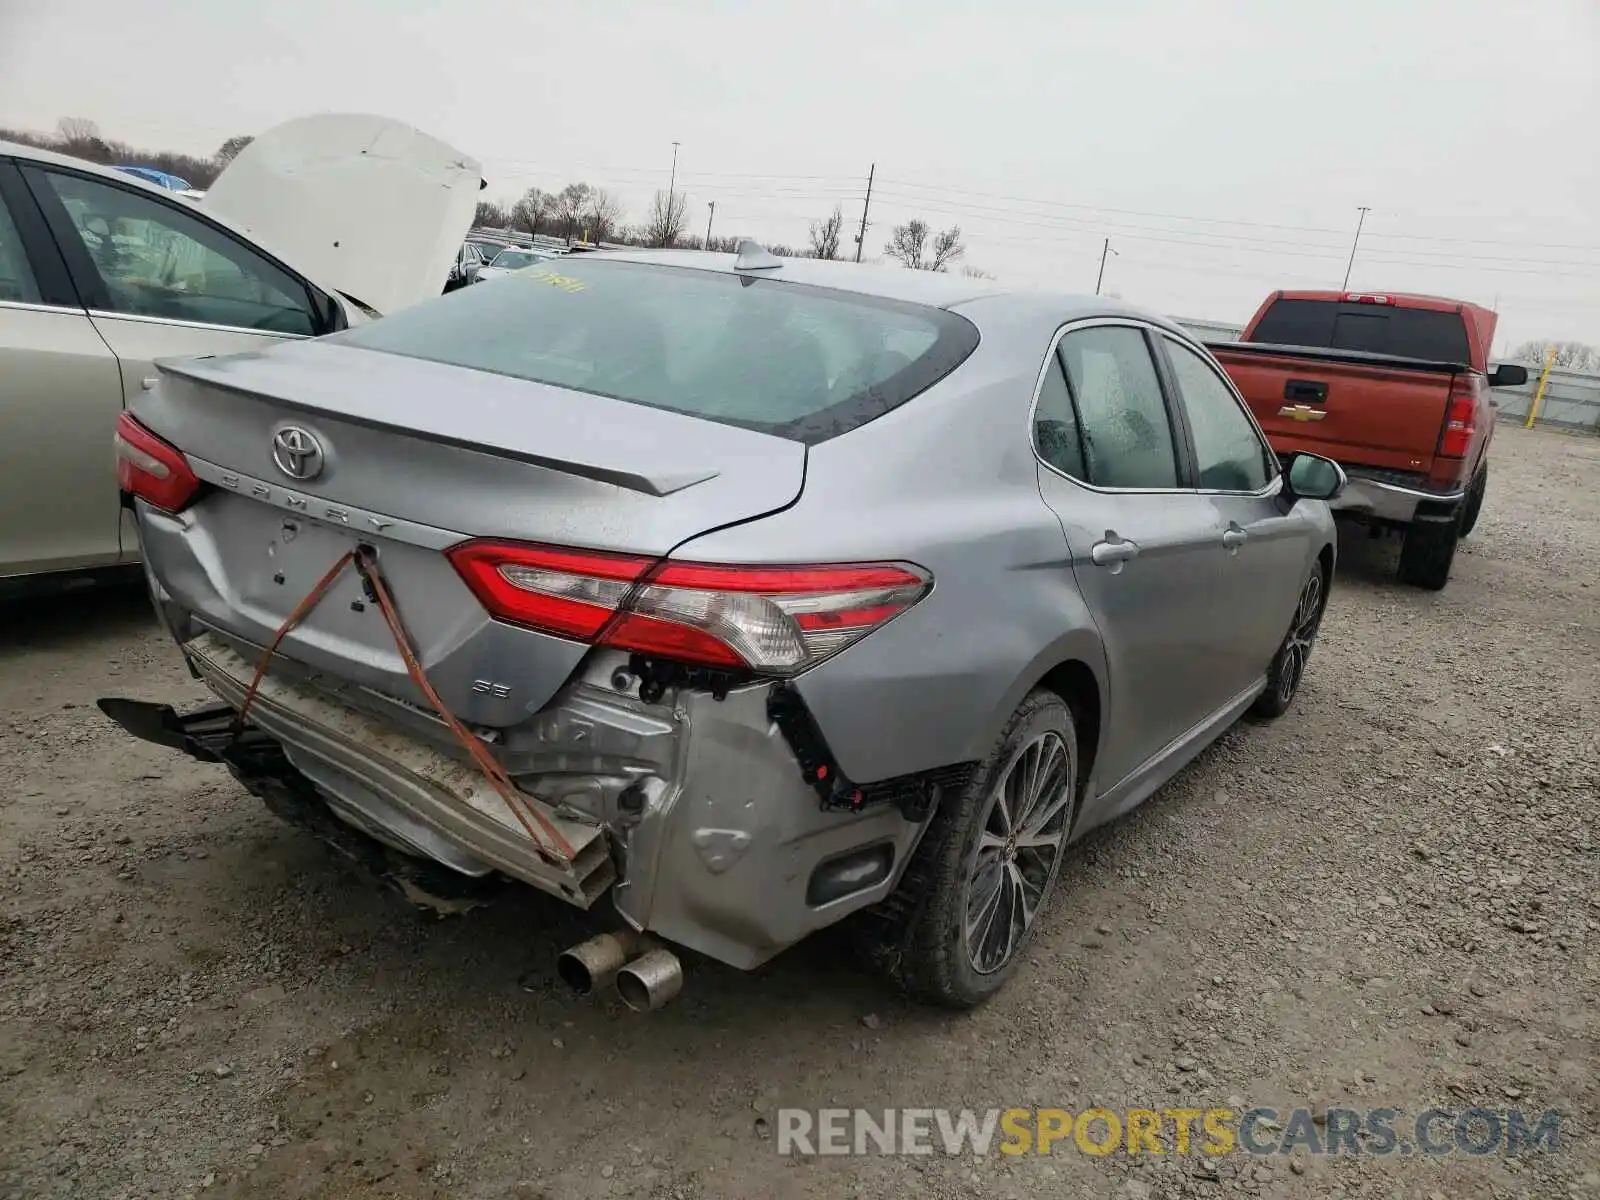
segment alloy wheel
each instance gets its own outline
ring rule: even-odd
[[[1294,696],[1303,675],[1321,619],[1322,578],[1320,571],[1314,571],[1303,588],[1283,651],[1283,661],[1278,682],[1278,694],[1285,703]]]
[[[1040,734],[1018,752],[990,794],[966,890],[964,913],[964,943],[972,968],[980,974],[992,974],[1008,964],[1031,928],[1055,872],[1067,836],[1072,794],[1072,765],[1063,738],[1053,731]]]

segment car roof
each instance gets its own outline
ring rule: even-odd
[[[1167,317],[1112,298],[1052,289],[1016,288],[988,279],[880,265],[804,258],[782,258],[780,268],[735,271],[735,254],[680,250],[632,250],[595,252],[582,257],[753,276],[958,311],[981,327],[995,320],[1052,329],[1076,320],[1099,317],[1124,317],[1156,325],[1192,343],[1195,336]]]
[[[682,250],[630,250],[592,252],[584,257],[678,267],[758,277],[822,287],[943,308],[998,291],[993,281],[935,272],[805,258],[783,258],[778,268],[734,272],[735,254]]]

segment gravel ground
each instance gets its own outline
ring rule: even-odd
[[[975,1196],[1600,1197],[1595,1125],[1600,1105],[1600,831],[1596,827],[1600,724],[1600,441],[1501,427],[1488,505],[1444,593],[1402,590],[1392,580],[1397,544],[1348,537],[1317,656],[1294,712],[1274,725],[1240,725],[1134,815],[1077,847],[1026,970],[986,1009],[960,1018],[906,1007],[845,963],[838,937],[815,938],[751,976],[697,963],[681,1000],[651,1018],[565,996],[554,981],[554,957],[585,932],[573,914],[532,894],[455,920],[427,921],[345,872],[316,841],[273,820],[223,773],[127,738],[92,707],[106,693],[179,701],[202,698],[136,596],[94,596],[7,611],[0,639],[0,1196],[472,1197]],[[1259,1160],[1085,1155],[838,1159],[780,1158],[769,1135],[778,1106],[1090,1106],[1234,1104],[1560,1108],[1565,1122],[1555,1156]]]

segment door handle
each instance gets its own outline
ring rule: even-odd
[[[1113,574],[1120,572],[1124,564],[1138,555],[1139,549],[1136,543],[1123,539],[1113,531],[1107,530],[1105,539],[1094,544],[1091,549],[1091,559],[1096,566],[1110,567]]]
[[[1284,399],[1297,402],[1325,403],[1328,395],[1328,386],[1325,382],[1292,380],[1286,383],[1284,391]]]
[[[1240,547],[1244,545],[1248,538],[1248,532],[1236,526],[1231,526],[1222,534],[1222,543],[1231,551],[1236,551]]]

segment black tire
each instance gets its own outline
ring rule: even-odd
[[[905,914],[865,923],[857,930],[874,965],[912,997],[952,1009],[971,1009],[997,993],[1015,971],[1039,924],[1061,868],[1078,803],[1078,749],[1073,714],[1060,697],[1043,689],[1029,692],[964,790],[941,804],[886,910]],[[1020,802],[1033,804],[1022,810],[1019,824],[1055,846],[1017,846],[1017,831],[1001,836],[1011,809]],[[1030,768],[1039,777],[1036,788],[1028,789]],[[976,902],[978,911],[969,930],[969,906]]]
[[[1291,706],[1304,676],[1326,606],[1326,572],[1319,558],[1301,589],[1288,631],[1269,667],[1266,688],[1249,709],[1252,716],[1269,720],[1282,716]]]
[[[1459,507],[1447,517],[1416,516],[1406,530],[1397,573],[1400,583],[1428,590],[1440,590],[1447,584],[1461,533],[1463,508]]]
[[[1472,486],[1466,499],[1461,521],[1460,536],[1464,538],[1471,534],[1477,523],[1485,497],[1489,469],[1486,463],[1474,479]]]

